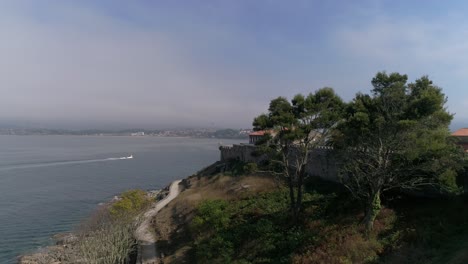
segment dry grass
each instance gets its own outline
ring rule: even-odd
[[[209,199],[215,199],[232,200],[237,199],[254,194],[274,190],[279,188],[278,184],[272,177],[254,176],[240,176],[236,177],[220,175],[209,177],[191,177],[187,180],[189,187],[182,192],[166,207],[161,210],[153,220],[153,223],[158,240],[158,248],[165,256],[163,259],[164,263],[190,263],[191,248],[189,245],[192,239],[190,234],[187,229],[186,223],[190,222],[194,215],[194,211],[198,204],[203,201]]]
[[[182,193],[181,197],[188,201],[198,203],[203,200],[210,199],[222,199],[227,200],[239,198],[239,195],[245,194],[245,195],[267,191],[277,188],[276,182],[270,177],[250,176],[242,176],[236,177],[221,175],[211,177],[202,177],[199,179],[195,177],[189,178],[191,187]]]
[[[362,218],[363,214],[357,214],[343,215],[335,219],[309,221],[306,225],[311,232],[316,232],[318,241],[303,249],[303,252],[295,255],[292,259],[292,263],[324,263],[337,264],[360,263],[374,263],[384,251],[384,245],[379,238],[386,232],[392,229],[396,220],[396,216],[394,211],[387,208],[383,208],[378,216],[374,225],[374,229],[370,234],[366,235],[362,226],[357,220]]]

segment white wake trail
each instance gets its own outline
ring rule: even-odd
[[[133,155],[131,158],[127,157],[109,158],[100,159],[80,160],[63,161],[47,162],[39,163],[19,164],[2,166],[0,167],[0,171],[9,170],[21,169],[38,168],[42,167],[59,166],[65,165],[80,164],[111,161],[133,159]]]

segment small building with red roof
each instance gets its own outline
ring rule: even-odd
[[[249,144],[254,144],[265,136],[266,132],[267,131],[260,130],[262,131],[255,131],[249,134]]]
[[[458,130],[453,133],[452,132],[452,136],[458,138],[459,140],[457,143],[462,146],[465,152],[468,152],[468,128],[463,128]]]

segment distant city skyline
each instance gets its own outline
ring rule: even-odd
[[[451,128],[468,127],[468,74],[468,4],[464,1],[393,1],[311,1],[307,0],[285,1],[135,1],[105,0],[99,1],[19,0],[0,2],[0,31],[2,38],[0,45],[0,126],[40,127],[74,129],[104,129],[194,127],[249,128],[254,117],[267,110],[269,101],[278,96],[291,97],[298,93],[306,94],[326,86],[334,88],[347,102],[358,92],[368,93],[371,88],[370,80],[379,71],[407,73],[411,82],[426,74],[448,97],[448,110],[456,114]]]

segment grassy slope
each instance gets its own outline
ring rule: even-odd
[[[196,207],[203,201],[207,200],[218,199],[232,201],[241,197],[250,196],[254,194],[266,192],[278,189],[278,184],[272,179],[268,177],[233,177],[220,175],[212,177],[192,177],[188,179],[189,187],[182,192],[178,197],[165,208],[160,211],[154,220],[155,232],[160,239],[158,242],[158,249],[165,253],[164,263],[193,263],[194,254],[193,245],[193,238],[189,226],[194,216]]]
[[[197,260],[201,263],[405,263],[468,263],[468,215],[467,204],[463,199],[430,200],[402,198],[387,203],[388,207],[383,209],[376,222],[374,233],[365,236],[359,224],[362,214],[357,203],[351,199],[339,186],[317,180],[310,181],[306,189],[302,222],[296,227],[289,222],[287,191],[270,178],[260,177],[238,177],[218,176],[214,177],[191,178],[191,187],[182,193],[173,204],[163,210],[155,221],[155,227],[161,240],[159,244],[160,249],[166,253],[165,263],[193,263]]]

